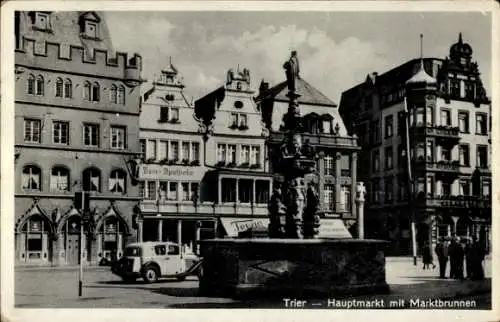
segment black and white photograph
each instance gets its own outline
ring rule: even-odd
[[[222,3],[205,8],[159,1],[142,7],[140,1],[102,3],[69,1],[62,6],[43,3],[5,6],[10,13],[3,13],[2,30],[2,63],[2,283],[9,277],[11,300],[2,303],[2,315],[16,322],[15,312],[29,309],[174,309],[179,320],[187,309],[220,309],[230,315],[231,309],[270,309],[276,315],[302,311],[321,312],[323,319],[338,311],[448,311],[447,321],[466,310],[472,321],[486,321],[495,304],[492,298],[495,236],[492,215],[495,199],[493,173],[498,113],[492,108],[498,97],[496,19],[498,7],[482,1],[483,8],[442,7],[435,1],[434,9],[385,4],[386,9],[356,7],[298,2],[289,6],[237,6],[231,9]]]

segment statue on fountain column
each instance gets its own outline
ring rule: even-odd
[[[296,91],[296,79],[298,78],[300,79],[299,73],[300,71],[299,67],[299,63],[296,51],[292,51],[290,59],[286,62],[285,62],[283,66],[286,71],[287,83],[289,92],[290,91]]]
[[[288,202],[286,224],[286,237],[291,238],[303,238],[303,216],[305,205],[305,198],[303,184],[304,178],[298,177],[289,181],[288,198]]]
[[[306,207],[304,211],[304,233],[303,231],[304,238],[313,238],[319,233],[318,229],[320,224],[319,211],[319,199],[318,194],[312,182],[308,182],[308,188],[306,194]]]

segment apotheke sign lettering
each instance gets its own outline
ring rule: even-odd
[[[164,178],[166,177],[170,178],[174,178],[191,177],[195,175],[195,173],[192,169],[183,167],[153,167],[145,165],[140,168],[139,176],[145,178]]]

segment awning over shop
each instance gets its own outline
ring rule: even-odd
[[[318,238],[352,238],[350,233],[345,226],[343,221],[341,219],[333,218],[332,219],[328,218],[322,218],[320,224]]]
[[[269,218],[250,218],[228,217],[222,217],[220,219],[223,226],[226,231],[228,237],[238,237],[239,234],[250,230],[257,231],[267,231],[269,223]],[[352,237],[341,219],[321,219],[321,223],[318,236],[320,238],[352,238]]]
[[[224,217],[220,219],[223,226],[226,231],[228,237],[238,237],[238,234],[244,232],[251,230],[257,231],[268,230],[269,220],[268,218],[252,218]]]

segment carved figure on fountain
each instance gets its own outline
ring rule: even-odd
[[[303,218],[304,233],[303,231],[304,238],[314,238],[319,232],[318,230],[320,225],[319,208],[319,197],[313,183],[309,181],[306,196],[306,207],[304,211],[304,220]]]
[[[281,191],[281,187],[275,187],[272,194],[269,206],[270,219],[269,230],[269,238],[279,238],[283,237],[285,232],[284,229],[284,223],[286,219],[286,214],[287,210],[285,205],[283,202],[283,196]]]

